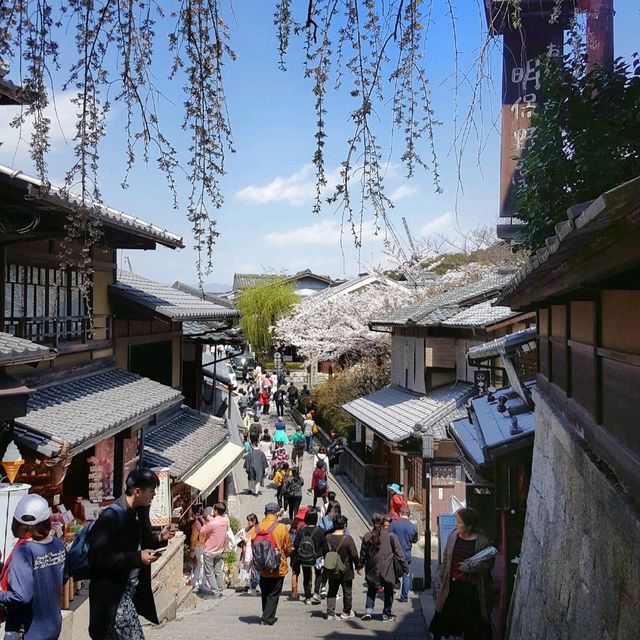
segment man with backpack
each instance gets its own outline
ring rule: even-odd
[[[352,610],[352,585],[354,577],[354,568],[359,570],[359,556],[354,540],[346,531],[348,522],[346,517],[342,515],[336,515],[333,520],[333,531],[326,536],[326,552],[324,558],[324,575],[328,582],[327,607],[327,620],[352,619],[356,615]],[[340,587],[342,587],[343,597],[343,613],[338,617],[335,613],[336,597]]]
[[[171,525],[167,525],[158,534],[152,531],[149,515],[149,509],[159,483],[158,477],[150,469],[133,469],[126,479],[124,495],[112,506],[103,511],[90,532],[89,545],[90,584],[89,589],[90,615],[89,633],[92,640],[119,638],[138,640],[144,639],[138,613],[157,625],[158,621],[151,585],[151,564],[159,559],[162,552],[156,550],[167,545],[168,540],[174,537],[175,533]]]
[[[302,427],[297,424],[296,430],[292,437],[292,444],[291,461],[293,466],[297,466],[302,472],[303,464],[303,460],[306,447],[306,439],[302,431]]]
[[[294,547],[297,562],[303,571],[304,596],[304,604],[317,604],[321,603],[320,590],[322,578],[322,569],[318,560],[323,558],[326,551],[326,541],[324,531],[317,526],[318,515],[316,511],[308,510],[304,517],[305,526],[297,531]],[[314,587],[312,597],[312,570],[315,574]]]
[[[300,470],[296,467],[291,468],[291,475],[284,480],[283,490],[283,494],[285,501],[288,506],[289,517],[290,521],[293,521],[295,515],[299,510],[302,499],[302,488],[304,484],[304,480],[300,474]]]
[[[288,563],[287,559],[291,554],[291,538],[286,526],[278,521],[278,514],[280,509],[276,503],[268,503],[265,507],[265,516],[258,526],[254,527],[251,532],[253,560],[254,569],[259,573],[262,604],[261,624],[272,626],[277,620],[276,615],[279,599],[285,578],[288,573]]]

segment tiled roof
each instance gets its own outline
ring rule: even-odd
[[[179,402],[183,397],[179,391],[133,373],[114,368],[100,371],[94,374],[38,389],[28,400],[27,415],[16,420],[18,425],[69,443],[72,449],[80,447],[84,448],[122,429],[135,422],[146,418],[174,403]]]
[[[511,304],[516,295],[528,300],[533,292],[537,293],[541,285],[547,286],[547,292],[541,296],[548,299],[550,284],[554,295],[565,292],[561,288],[568,286],[564,280],[553,273],[557,270],[566,280],[567,260],[582,251],[586,257],[588,246],[598,242],[597,247],[589,252],[598,258],[609,244],[614,254],[618,246],[620,237],[631,241],[638,228],[637,219],[637,212],[640,205],[640,176],[639,176],[603,194],[594,201],[568,208],[567,219],[555,225],[555,234],[547,238],[544,245],[521,267],[501,293],[499,301]],[[584,265],[579,264],[579,280],[585,279],[585,285],[594,282],[594,275],[585,273]],[[601,275],[605,273],[610,277],[616,273],[607,262],[598,261]],[[614,225],[619,233],[613,242],[606,239],[605,235]],[[516,308],[522,308],[523,304],[519,303]]]
[[[298,272],[290,277],[285,274],[250,274],[234,273],[233,290],[234,292],[244,288],[252,287],[259,283],[275,279],[284,278],[288,281],[296,281],[302,278],[309,277],[331,284],[332,280],[329,276],[315,274],[308,269]]]
[[[130,273],[119,271],[116,285],[111,287],[112,291],[174,321],[187,320],[203,320],[237,316],[236,311],[199,298],[172,287]]]
[[[85,199],[85,205],[90,213],[106,225],[134,231],[163,245],[172,248],[184,247],[182,237],[178,236],[141,219],[109,207],[101,203]],[[24,183],[29,197],[37,201],[42,200],[55,203],[64,208],[74,208],[79,206],[82,202],[80,197],[57,186],[46,185],[38,178],[32,177],[10,167],[0,165],[0,175],[4,175],[14,184],[18,182]],[[48,186],[48,191],[44,194],[39,191],[42,186]]]
[[[492,306],[495,299],[484,302],[460,310],[454,315],[441,322],[442,326],[457,327],[484,327],[507,319],[519,315],[508,307]]]
[[[512,273],[503,274],[499,273],[488,278],[452,289],[444,293],[432,296],[417,304],[398,310],[391,314],[372,320],[371,325],[414,325],[429,326],[434,318],[433,313],[448,316],[447,307],[459,308],[472,305],[494,297],[513,277]],[[438,323],[447,319],[446,317],[442,319],[436,314],[435,319]]]
[[[194,296],[224,307],[231,309],[233,309],[233,304],[226,298],[221,295],[218,295],[206,292],[199,289],[183,283],[179,281],[173,283],[172,287]]]
[[[209,323],[192,321],[183,323],[183,335],[191,340],[196,340],[211,344],[220,344],[239,345],[243,344],[245,340],[243,332],[238,328],[215,327],[215,323]]]
[[[469,349],[467,356],[470,363],[475,363],[499,356],[520,351],[524,352],[528,352],[536,349],[537,328],[528,328],[476,346]]]
[[[480,467],[493,462],[494,456],[504,454],[510,445],[514,446],[524,439],[533,436],[535,425],[535,416],[511,386],[497,391],[494,395],[495,399],[490,403],[488,394],[473,398],[471,402],[472,423],[465,419],[450,423],[449,431],[458,446],[474,467]],[[506,411],[502,412],[497,411],[501,395],[506,397]],[[517,421],[517,428],[512,423],[512,414]]]
[[[44,345],[40,345],[25,339],[19,338],[7,333],[0,332],[0,366],[6,366],[36,362],[43,360],[48,360],[54,358],[57,354],[56,350],[50,347]]]
[[[145,435],[144,452],[144,465],[150,467],[158,466],[170,468],[171,475],[179,478],[206,457],[208,453],[221,445],[227,438],[227,432],[222,419],[207,415],[203,415],[189,409],[183,409],[178,415]]]
[[[430,431],[436,439],[447,439],[446,427],[450,419],[458,418],[466,402],[474,393],[474,385],[466,382],[458,382],[453,386],[432,391],[426,395],[419,394],[398,386],[391,386],[345,404],[343,409],[369,427],[387,441],[399,442],[411,437],[418,424]]]
[[[346,293],[353,293],[371,285],[383,285],[394,286],[400,288],[405,288],[403,284],[389,279],[382,275],[366,273],[345,281],[335,286],[328,287],[314,295],[313,300],[315,301],[328,299]]]

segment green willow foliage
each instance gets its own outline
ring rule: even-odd
[[[525,229],[518,249],[534,252],[543,245],[546,238],[553,235],[555,224],[566,219],[567,210],[570,206],[591,200],[622,183],[640,175],[640,59],[636,53],[631,66],[618,58],[611,71],[597,67],[587,73],[582,56],[572,60],[564,69],[548,62],[543,65],[542,81],[547,102],[535,112],[532,121],[537,130],[524,161],[524,180],[517,194],[518,217],[525,221]]]
[[[241,315],[240,324],[247,341],[257,353],[263,356],[272,348],[272,334],[271,329],[279,319],[289,314],[294,306],[301,299],[294,289],[294,284],[283,276],[272,276],[274,277],[242,290],[235,299],[235,305]]]

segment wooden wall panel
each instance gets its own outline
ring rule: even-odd
[[[602,291],[602,347],[626,353],[640,354],[640,291]]]

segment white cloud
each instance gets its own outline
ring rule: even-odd
[[[454,216],[452,212],[447,212],[430,221],[420,229],[419,234],[422,237],[427,237],[435,233],[443,233],[449,231],[454,225]]]
[[[417,189],[407,184],[404,184],[394,190],[389,196],[392,202],[396,203],[401,200],[414,194],[417,193]]]
[[[278,176],[264,186],[250,185],[236,192],[235,196],[240,200],[249,203],[262,204],[276,202],[282,202],[295,206],[299,206],[314,200],[316,193],[315,168],[312,164],[305,164],[299,170],[288,176]],[[321,195],[324,197],[334,190],[336,186],[340,181],[340,169],[326,172],[326,186],[321,189]]]
[[[291,247],[305,245],[327,246],[336,245],[340,240],[340,226],[336,223],[329,220],[322,220],[311,225],[285,232],[272,232],[265,235],[264,240],[265,244],[276,247]]]
[[[279,176],[266,185],[262,186],[249,185],[236,193],[236,197],[245,202],[255,203],[284,202],[295,206],[304,204],[315,196],[315,184],[313,174],[313,165],[307,163],[298,171],[288,176]]]
[[[33,123],[30,119],[19,129],[10,126],[10,122],[20,111],[20,107],[5,107],[3,109],[3,117],[0,121],[0,161],[17,169],[21,169],[28,172],[32,167],[32,163],[29,153],[29,146],[33,129]],[[49,159],[55,154],[70,152],[69,141],[73,140],[76,120],[76,107],[71,102],[74,93],[68,92],[56,94],[45,111],[45,117],[49,118],[51,122],[50,139],[51,149],[48,154]],[[54,170],[53,164],[49,169]],[[63,176],[55,176],[59,179]]]
[[[310,225],[284,232],[270,232],[264,236],[264,243],[269,246],[293,248],[303,246],[338,246],[342,235],[343,244],[348,244],[352,242],[351,229],[345,226],[341,231],[341,225],[337,222],[325,219]],[[371,239],[376,234],[371,220],[365,220],[362,225],[361,234],[362,239]]]

